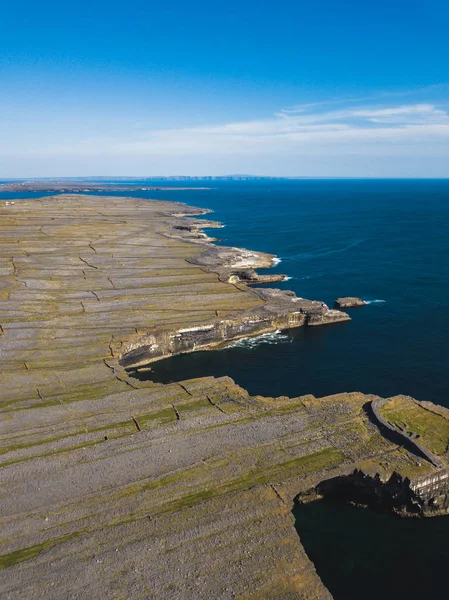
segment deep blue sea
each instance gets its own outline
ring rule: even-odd
[[[447,543],[449,532],[449,517],[423,518],[402,518],[348,505],[338,504],[329,500],[322,500],[303,505],[296,505],[293,511],[299,536],[307,554],[314,564],[319,575],[335,600],[434,600],[446,597],[448,552]]]
[[[292,278],[279,286],[293,290],[301,297],[325,301],[331,306],[338,296],[358,296],[370,302],[366,307],[350,310],[351,322],[315,328],[299,329],[289,334],[242,342],[230,349],[175,357],[156,366],[155,375],[163,380],[194,377],[207,374],[228,375],[253,394],[295,396],[309,393],[319,396],[346,391],[359,391],[387,396],[402,393],[449,406],[449,384],[447,376],[449,361],[449,180],[304,180],[195,182],[186,185],[211,186],[211,190],[130,192],[125,195],[178,201],[213,209],[215,215],[206,215],[222,222],[226,228],[214,232],[224,245],[234,245],[275,253],[282,261],[274,270],[285,273]],[[1,198],[18,196],[14,194],[0,194]],[[35,193],[20,196],[37,197],[43,194]],[[160,185],[173,185],[161,180]]]

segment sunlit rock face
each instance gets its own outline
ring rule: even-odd
[[[348,314],[330,309],[323,303],[299,298],[292,292],[270,289],[260,290],[256,293],[264,303],[252,309],[229,315],[222,319],[217,318],[211,322],[190,327],[182,327],[172,330],[155,330],[140,337],[136,337],[125,346],[120,359],[120,364],[127,369],[134,368],[178,354],[214,348],[228,342],[244,337],[255,336],[280,330],[285,330],[306,325],[314,326],[349,320]]]

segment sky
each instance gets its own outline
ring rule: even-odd
[[[47,1],[18,0],[3,4],[0,19],[0,178],[87,176],[221,175],[231,173],[278,176],[411,177],[449,177],[449,0],[307,1],[230,0],[226,2],[130,0],[122,2],[95,0],[66,3]]]

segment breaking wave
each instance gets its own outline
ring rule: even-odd
[[[242,338],[228,345],[227,345],[225,349],[232,348],[236,348],[253,349],[263,344],[274,344],[290,342],[293,340],[288,335],[284,334],[279,331],[275,331],[277,332],[271,333],[263,334],[259,336]]]
[[[274,257],[272,260],[272,267],[276,266],[283,261],[281,260],[283,259],[277,258],[279,257]]]
[[[381,299],[374,299],[372,300],[365,300],[366,304],[382,304],[386,302],[385,300]]]

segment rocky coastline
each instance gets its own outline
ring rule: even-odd
[[[273,263],[273,256],[219,249],[200,237],[200,242],[181,237],[194,233],[184,215],[196,218],[205,212],[174,203],[130,198],[69,194],[0,204],[0,390],[0,477],[3,492],[0,507],[0,595],[11,600],[77,598],[144,598],[199,600],[264,600],[277,597],[298,600],[332,599],[306,552],[294,527],[292,509],[297,498],[303,501],[339,491],[351,502],[393,509],[402,515],[433,516],[447,513],[449,410],[401,395],[387,400],[358,392],[340,393],[323,398],[307,395],[293,398],[252,396],[228,377],[204,377],[163,384],[132,378],[124,368],[209,344],[214,345],[249,328],[251,335],[271,327],[325,324],[333,313],[322,304],[297,298],[285,291],[251,287],[239,273]]]
[[[349,315],[339,310],[331,309],[323,302],[298,298],[293,291],[274,289],[259,288],[250,291],[262,301],[261,305],[251,309],[228,314],[223,319],[218,315],[212,320],[195,327],[177,327],[169,330],[156,328],[142,336],[134,336],[124,347],[119,361],[121,366],[128,370],[134,370],[147,367],[150,363],[183,353],[188,353],[201,350],[212,350],[242,338],[251,337],[304,326],[318,326],[351,320]],[[184,240],[202,245],[202,252],[187,260],[192,264],[198,265],[207,272],[216,274],[220,281],[231,284],[244,291],[250,285],[273,283],[285,280],[287,276],[282,274],[260,275],[255,269],[268,269],[276,265],[279,259],[274,255],[242,248],[213,245],[216,239],[206,235],[202,229],[222,228],[223,224],[213,221],[190,218],[210,211],[192,208],[184,212],[179,212],[169,215],[174,217],[169,231],[165,233],[167,237]]]
[[[443,516],[449,514],[449,474],[447,468],[443,468],[439,472],[412,480],[394,471],[388,478],[382,479],[379,474],[371,475],[365,473],[359,469],[355,469],[353,473],[339,476],[320,482],[316,487],[301,494],[295,499],[296,503],[301,504],[324,499],[329,499],[335,502],[351,504],[362,508],[371,509],[392,514],[404,518],[417,518]]]

